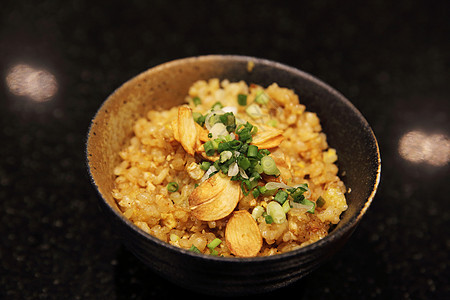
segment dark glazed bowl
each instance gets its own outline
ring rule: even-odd
[[[157,273],[176,284],[198,292],[216,295],[243,295],[267,292],[287,285],[305,276],[334,254],[348,239],[372,202],[380,179],[381,161],[376,139],[368,123],[357,109],[340,93],[316,78],[297,69],[271,61],[252,57],[221,55],[213,55],[175,60],[150,69],[131,79],[115,91],[103,104],[92,121],[87,140],[87,162],[92,182],[98,192],[101,205],[108,218],[112,220],[114,230],[122,237],[125,245],[141,260]],[[287,253],[266,257],[244,258],[227,258],[201,255],[175,247],[145,233],[122,215],[111,194],[114,183],[113,169],[119,161],[118,153],[132,133],[132,123],[151,109],[164,109],[183,103],[191,84],[200,79],[208,79],[213,77],[235,81],[243,80],[249,83],[255,83],[266,87],[274,82],[294,90],[308,110],[317,113],[330,146],[337,150],[341,177],[351,192],[347,193],[348,209],[341,216],[341,221],[324,239],[303,248]],[[248,70],[248,62],[255,64],[252,70]]]

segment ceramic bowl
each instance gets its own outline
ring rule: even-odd
[[[344,96],[322,81],[300,70],[272,61],[252,57],[229,55],[211,55],[176,60],[152,68],[127,81],[109,96],[99,109],[92,121],[88,134],[86,151],[88,168],[92,182],[99,195],[99,199],[104,212],[113,224],[112,229],[123,238],[123,243],[144,263],[157,273],[176,284],[198,292],[214,295],[244,295],[267,292],[287,285],[305,276],[331,257],[350,237],[372,202],[380,179],[381,161],[376,139],[368,123],[358,110]],[[255,83],[266,87],[274,82],[294,90],[308,110],[318,114],[329,145],[337,150],[340,173],[342,179],[351,192],[347,194],[348,208],[341,216],[341,221],[325,238],[306,247],[287,253],[266,257],[242,258],[226,258],[197,254],[171,245],[149,235],[137,227],[122,215],[111,194],[114,184],[113,170],[119,161],[118,153],[132,133],[132,123],[151,109],[165,109],[183,102],[192,83],[198,80],[211,78],[228,79],[232,81],[244,80],[248,83]],[[248,69],[249,63],[253,65],[252,71]]]

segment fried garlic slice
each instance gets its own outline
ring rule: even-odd
[[[277,147],[284,139],[283,132],[282,130],[267,126],[262,125],[258,125],[259,130],[258,131],[253,137],[251,144],[256,146],[261,149],[269,149]]]
[[[174,139],[179,142],[180,142],[185,151],[192,155],[196,152],[201,152],[203,149],[203,143],[209,140],[208,133],[209,135],[209,131],[204,128],[194,121],[191,108],[185,106],[181,106],[178,111],[177,118],[171,122],[171,126],[173,131]]]
[[[192,110],[187,106],[180,106],[178,110],[178,119],[177,117],[178,125],[177,123],[178,131],[178,136],[181,144],[187,153],[193,156],[195,153],[195,148],[197,141],[197,130],[196,123],[193,118],[192,114]]]
[[[247,210],[238,210],[240,211],[235,211],[228,221],[225,231],[226,245],[233,254],[240,257],[253,257],[257,255],[262,247],[263,241],[261,233],[255,220]]]
[[[198,219],[204,221],[213,221],[221,219],[229,215],[237,205],[241,197],[242,192],[238,181],[231,181],[229,177],[217,173],[196,187],[189,197],[189,203],[192,215]]]

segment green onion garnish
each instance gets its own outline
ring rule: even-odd
[[[212,125],[208,136],[212,139],[203,144],[207,156],[212,156],[218,153],[220,157],[212,163],[208,161],[204,161],[199,164],[200,168],[205,171],[210,170],[209,178],[218,172],[222,172],[224,176],[228,175],[232,181],[239,181],[242,192],[246,196],[252,193],[254,198],[261,196],[273,196],[275,201],[272,201],[265,217],[267,224],[274,222],[278,224],[286,220],[286,214],[291,208],[292,201],[299,204],[305,205],[310,213],[314,213],[316,203],[306,199],[303,193],[309,190],[307,184],[300,184],[293,187],[280,183],[276,187],[268,186],[257,186],[262,173],[272,176],[279,176],[280,172],[268,149],[260,149],[254,145],[250,145],[252,138],[258,131],[257,127],[248,122],[236,125],[236,118],[232,112],[214,113],[208,116],[208,125]],[[201,123],[203,115],[199,113],[193,113],[194,120]],[[167,186],[169,191],[174,191],[178,190],[178,184],[172,183]],[[217,108],[222,107],[222,103],[218,102],[212,107]],[[317,199],[318,208],[323,204],[321,198]],[[217,126],[220,130],[216,132],[214,130]],[[215,249],[211,249],[211,254],[215,253]],[[243,99],[245,95],[240,96]]]
[[[190,251],[197,253],[203,253],[194,245],[193,244],[189,250]]]
[[[300,184],[296,186],[298,188],[304,191],[304,192],[308,191],[309,187],[308,189],[308,184],[306,183],[302,183],[304,184]]]
[[[248,105],[247,104],[247,95],[243,94],[238,94],[238,104],[242,106]]]
[[[271,216],[267,214],[266,216],[265,214],[265,222],[268,224],[272,224],[274,220],[273,220],[272,216]]]
[[[225,125],[228,132],[233,132],[236,128],[236,120],[234,115],[232,112],[228,112],[224,114],[219,116],[219,121]]]
[[[264,214],[265,210],[263,207],[258,205],[258,206],[255,207],[252,212],[252,216],[255,220],[257,219]]]
[[[220,157],[219,162],[222,163],[223,163],[230,159],[233,155],[231,151],[224,151],[220,153]]]
[[[287,214],[291,208],[289,201],[285,201],[283,205],[282,204],[283,211]]]
[[[253,103],[251,105],[247,106],[246,111],[247,114],[254,119],[258,119],[258,118],[262,117],[263,114],[261,109],[257,104]]]
[[[255,188],[252,192],[253,197],[255,198],[259,197],[260,193],[261,194],[258,188]]]
[[[176,182],[171,182],[167,184],[167,188],[168,192],[174,192],[178,191],[179,186],[178,185]]]
[[[250,166],[251,164],[248,158],[242,155],[243,156],[238,156],[237,162],[240,168],[244,170],[247,170]]]
[[[201,104],[201,99],[197,96],[193,98],[193,102],[195,106],[197,106]]]
[[[276,176],[280,175],[280,172],[276,165],[276,164],[272,157],[271,157],[267,155],[261,158],[261,165],[263,169],[263,172],[268,175],[272,175]]]
[[[211,108],[212,111],[219,110],[223,108],[224,107],[222,103],[219,101],[217,101]]]
[[[281,204],[282,205],[284,204],[288,197],[288,193],[286,191],[280,190],[279,190],[275,196],[274,199],[275,200]]]
[[[210,242],[207,246],[208,248],[212,250],[213,249],[217,247],[222,241],[221,239],[217,238],[216,238]]]
[[[255,98],[255,102],[259,104],[266,104],[268,103],[270,98],[269,97],[264,91],[260,90],[261,91],[258,91]]]
[[[302,204],[306,205],[310,205],[312,207],[306,211],[312,214],[314,214],[316,204],[314,204],[316,203],[307,199],[304,199],[302,202]]]
[[[204,171],[208,170],[211,165],[211,162],[207,161],[203,161],[200,165],[200,169],[204,170]]]
[[[216,238],[214,240],[210,242],[207,246],[210,250],[210,254],[215,256],[218,255],[218,251],[215,249],[222,241],[220,239]]]
[[[266,194],[268,190],[267,189],[265,186],[258,186],[258,189],[261,195],[266,196],[265,194]]]
[[[282,207],[279,203],[275,201],[272,201],[268,203],[266,208],[267,214],[271,216],[273,220],[276,224],[280,224],[286,221],[286,213],[285,213],[283,208]]]
[[[203,126],[205,122],[206,116],[203,116],[201,113],[197,112],[193,112],[192,114],[195,122],[199,124],[201,126]]]
[[[271,126],[272,127],[277,127],[278,123],[277,120],[271,119],[273,120],[269,120],[267,123],[267,125]]]
[[[204,147],[204,149],[207,156],[213,156],[215,154],[215,150],[216,150],[212,141],[208,141],[203,145]]]
[[[208,121],[208,125],[212,127],[215,124],[220,122],[220,115],[218,115],[214,113],[210,115]]]
[[[257,157],[258,151],[258,147],[254,145],[249,145],[248,147],[247,156],[250,157]]]
[[[245,142],[250,143],[252,140],[252,134],[253,136],[256,132],[257,130],[258,129],[248,122],[246,124],[242,124],[237,127],[236,129],[236,133],[239,137],[239,140],[245,143]]]
[[[320,195],[316,201],[316,205],[319,207],[322,207],[325,203],[325,199],[321,196]]]

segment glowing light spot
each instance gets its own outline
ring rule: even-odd
[[[426,163],[435,166],[442,166],[447,164],[450,160],[450,141],[449,137],[443,134],[427,134],[421,131],[410,131],[401,137],[398,150],[400,155],[407,160],[416,163]]]
[[[6,82],[9,89],[13,94],[20,96],[27,96],[37,102],[42,102],[50,100],[56,93],[58,88],[58,85],[54,75],[45,70],[41,70],[35,69],[28,65],[22,64],[18,64],[10,69],[6,77]]]

